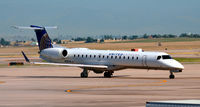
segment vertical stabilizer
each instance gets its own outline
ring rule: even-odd
[[[53,48],[53,46],[50,38],[49,37],[47,32],[46,31],[45,27],[35,26],[36,25],[32,25],[29,27],[33,28],[36,34],[39,47],[39,49],[40,51],[47,48]]]

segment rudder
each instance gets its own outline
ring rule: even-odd
[[[53,48],[53,46],[50,38],[49,37],[47,32],[46,31],[45,27],[36,26],[34,25],[29,26],[32,28],[37,28],[39,29],[34,29],[35,32],[37,37],[39,48],[40,51],[47,48]]]

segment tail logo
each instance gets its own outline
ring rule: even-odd
[[[45,33],[42,37],[40,41],[40,50],[42,50],[48,48],[52,48],[53,47],[51,43],[51,39],[49,37],[47,33]]]

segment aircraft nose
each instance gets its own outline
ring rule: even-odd
[[[171,60],[165,60],[164,63],[165,66],[173,69],[183,70],[184,68],[184,66],[179,62],[173,59],[169,59]]]
[[[183,70],[184,68],[184,66],[180,63],[178,61],[174,60],[173,66],[174,68]]]

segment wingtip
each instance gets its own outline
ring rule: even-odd
[[[23,51],[21,51],[23,56],[25,57],[23,58],[27,61],[26,62],[30,63],[30,61]]]

